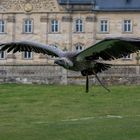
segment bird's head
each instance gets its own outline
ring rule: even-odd
[[[63,67],[67,69],[70,69],[71,66],[72,68],[73,64],[69,59],[65,58],[61,58],[56,60],[55,59],[54,63]]]

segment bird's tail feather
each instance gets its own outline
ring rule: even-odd
[[[101,73],[101,72],[109,69],[112,65],[110,64],[105,63],[97,62],[94,67],[94,72],[97,73]]]

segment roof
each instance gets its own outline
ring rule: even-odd
[[[80,4],[85,5],[92,5],[94,4],[95,6],[93,10],[102,11],[110,11],[114,10],[112,11],[127,10],[134,10],[132,11],[136,10],[136,11],[140,10],[140,0],[59,0],[59,4],[65,5],[68,4],[73,5],[78,4],[82,5]]]
[[[96,0],[96,3],[95,10],[140,10],[140,1],[138,0]]]
[[[88,5],[92,5],[91,4],[93,0],[59,0],[59,4],[63,5],[68,4],[74,5],[81,4],[79,5],[83,4],[86,5],[84,4]]]

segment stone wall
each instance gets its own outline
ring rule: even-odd
[[[102,82],[107,85],[129,85],[134,84],[139,85],[140,83],[140,66],[138,65],[115,65],[113,66],[108,70],[98,74],[99,77]],[[81,77],[80,72],[79,74],[75,72],[76,73],[69,71],[68,74],[68,84],[85,84],[85,77]],[[90,83],[91,85],[95,84],[99,84],[97,80],[94,76],[90,76]]]
[[[0,83],[16,83],[35,84],[59,84],[63,85],[72,84],[77,84],[84,85],[85,83],[85,77],[81,76],[82,75],[78,72],[76,72],[68,71],[58,66],[54,65],[0,65]],[[109,69],[109,70],[102,73],[98,74],[103,83],[110,85],[119,84],[123,85],[126,84],[135,84],[139,85],[140,83],[140,66],[138,65],[116,65]],[[98,82],[95,78],[94,76],[90,76],[90,84],[98,84]]]
[[[14,83],[12,82],[21,83],[32,84],[30,83],[37,84],[55,84],[60,83],[58,84],[63,84],[63,81],[61,80],[63,77],[62,72],[62,68],[58,67],[59,66],[45,65],[1,65],[0,68],[0,82],[3,83],[7,82]]]

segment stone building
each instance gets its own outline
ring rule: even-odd
[[[136,0],[116,0],[118,1],[110,0],[0,0],[0,43],[12,41],[17,41],[24,40],[35,41],[46,44],[52,44],[64,50],[73,50],[80,51],[101,40],[106,37],[121,37],[119,36],[128,37],[140,37],[140,1]],[[51,63],[48,56],[27,52],[12,54],[13,53],[6,54],[6,52],[0,52],[0,64],[38,64]],[[139,54],[133,54],[131,55],[116,61],[111,62],[113,63],[126,64],[135,64],[139,63]]]

